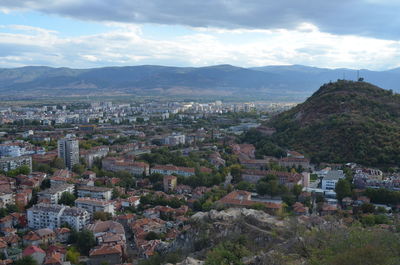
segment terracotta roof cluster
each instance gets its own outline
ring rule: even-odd
[[[115,254],[122,255],[124,251],[126,242],[125,235],[125,231],[123,227],[120,223],[110,220],[108,221],[98,221],[88,226],[88,230],[92,231],[96,237],[96,238],[100,245],[90,250],[89,256],[91,257],[101,255],[113,255]]]
[[[35,253],[39,253],[46,254],[44,250],[36,246],[29,246],[26,248],[25,249],[22,254],[24,255],[22,256],[29,256],[35,254]]]
[[[108,245],[104,244],[90,250],[89,256],[91,257],[96,256],[110,255],[117,254],[122,255],[122,247],[119,245]]]
[[[302,203],[298,202],[296,202],[293,206],[293,211],[298,214],[307,214],[308,211],[308,207],[305,207]]]

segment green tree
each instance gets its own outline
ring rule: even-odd
[[[74,165],[73,166],[72,171],[77,174],[80,175],[82,175],[85,171],[85,166],[81,164],[76,164]]]
[[[224,242],[219,244],[213,249],[207,253],[206,262],[205,260],[205,265],[240,265],[245,264],[240,260],[244,257],[250,255],[250,251],[246,247],[241,244],[232,242]]]
[[[363,213],[374,213],[375,209],[375,206],[373,204],[369,203],[365,203],[361,205],[361,209]]]
[[[80,254],[76,248],[75,247],[71,247],[67,250],[66,259],[69,261],[73,264],[79,264],[79,260]]]
[[[93,219],[95,220],[99,220],[104,221],[111,220],[112,216],[111,213],[106,212],[102,212],[98,211],[93,213]]]
[[[41,191],[42,190],[50,188],[51,185],[50,180],[51,179],[44,179],[41,184],[40,187]]]
[[[73,230],[70,240],[71,243],[75,243],[80,253],[85,254],[83,255],[88,255],[90,249],[96,245],[96,241],[94,236],[92,232],[89,230],[85,229],[80,232],[74,231]]]
[[[295,184],[292,189],[292,193],[295,195],[296,199],[297,201],[298,199],[300,194],[301,194],[303,187],[301,185]]]
[[[352,195],[351,190],[351,185],[347,179],[339,179],[339,180],[336,185],[335,190],[337,199],[341,202],[343,198],[347,197]]]
[[[242,169],[241,165],[237,164],[235,164],[230,166],[230,172],[233,178],[233,183],[238,183],[242,180],[241,173],[241,167]]]
[[[38,265],[38,264],[35,259],[31,256],[26,256],[18,260],[13,263],[15,265]]]
[[[51,167],[59,169],[64,169],[65,167],[64,161],[60,158],[55,158],[50,164]]]
[[[65,193],[62,193],[60,200],[59,199],[58,204],[62,204],[72,206],[74,206],[74,201],[75,203],[76,198],[72,193],[68,192],[63,192]]]

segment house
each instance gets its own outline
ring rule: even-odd
[[[349,197],[346,197],[342,199],[342,202],[343,208],[346,208],[352,205],[353,204],[353,200]]]
[[[320,215],[322,216],[335,214],[336,213],[338,209],[337,205],[333,205],[326,203],[324,203],[321,208]]]
[[[23,251],[22,255],[25,256],[30,256],[39,264],[43,264],[46,254],[44,250],[36,246],[29,246]]]
[[[40,237],[42,245],[43,244],[49,244],[55,242],[56,237],[56,233],[51,229],[47,228],[43,228],[35,231],[38,236]]]
[[[122,225],[118,222],[112,221],[111,219],[107,221],[96,221],[95,223],[88,225],[87,229],[92,231],[99,245],[103,244],[112,245],[117,245],[117,244],[121,246],[124,252],[126,242],[125,231]]]
[[[121,200],[121,206],[124,207],[135,207],[139,206],[140,202],[140,197],[138,196],[131,196],[129,197]]]
[[[119,245],[107,246],[109,245],[101,245],[90,250],[89,257],[88,265],[92,265],[113,264],[118,264],[122,262],[122,256],[123,252],[121,246]]]
[[[62,228],[58,228],[55,230],[56,234],[57,241],[64,243],[68,242],[69,238],[71,234],[71,230],[69,228],[63,227]]]
[[[18,247],[21,240],[19,236],[14,234],[12,234],[7,236],[6,236],[3,238],[5,242],[6,242],[8,246],[14,248]]]
[[[136,217],[136,215],[132,213],[125,213],[127,214],[123,214],[116,216],[116,221],[122,224],[126,232],[128,230],[131,224],[135,221]]]
[[[309,211],[309,208],[304,206],[302,203],[298,202],[297,202],[292,206],[293,208],[293,212],[297,215],[308,215]]]
[[[13,217],[10,215],[8,215],[0,219],[0,229],[8,228],[12,228],[13,226]]]
[[[41,244],[41,239],[39,235],[33,231],[29,231],[26,235],[23,236],[23,244],[26,245],[31,246],[31,245],[35,246],[39,246],[40,242]]]

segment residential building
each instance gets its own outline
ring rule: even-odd
[[[89,213],[85,210],[80,208],[65,206],[64,205],[50,204],[39,203],[35,205],[27,210],[28,227],[32,229],[48,228],[53,229],[59,228],[65,223],[74,229],[78,231],[82,230],[89,223],[90,217]]]
[[[93,166],[93,162],[97,159],[100,159],[106,157],[109,151],[109,147],[107,146],[97,146],[87,150],[82,150],[80,153],[80,157],[82,157],[85,161],[87,165],[89,168]]]
[[[20,156],[18,157],[6,157],[0,158],[0,171],[4,171],[6,172],[20,167],[25,166],[29,167],[30,171],[32,170],[32,158],[29,156]]]
[[[79,141],[73,138],[69,137],[70,138],[65,138],[58,140],[58,157],[64,160],[64,164],[67,168],[71,170],[72,169],[74,165],[79,163]]]
[[[46,254],[44,250],[36,246],[28,246],[23,252],[23,256],[30,256],[35,260],[37,264],[43,264]]]
[[[86,210],[90,213],[92,214],[96,212],[105,212],[109,213],[113,216],[115,214],[114,207],[113,203],[111,201],[86,197],[82,197],[75,200],[75,206],[79,208],[82,208]]]
[[[279,159],[278,163],[280,166],[292,168],[293,167],[301,167],[304,169],[308,170],[310,167],[310,162],[307,158],[289,157],[285,157],[280,159]]]
[[[146,163],[142,162],[138,162],[130,160],[120,157],[109,157],[102,160],[102,168],[105,170],[116,172],[121,171],[126,171],[136,176],[141,176],[145,175],[145,176],[149,175],[149,165]]]
[[[89,197],[93,198],[100,199],[110,200],[112,196],[112,190],[111,188],[92,186],[81,186],[77,187],[77,193],[78,197]]]
[[[325,190],[334,190],[338,181],[341,179],[345,178],[345,176],[342,170],[332,170],[327,173],[327,174],[322,180],[322,189]]]
[[[50,188],[42,191],[38,193],[38,201],[42,202],[46,202],[52,204],[57,204],[61,197],[64,192],[74,193],[74,185],[70,184],[60,184],[58,185],[53,186]]]
[[[165,192],[171,191],[175,190],[175,189],[177,185],[177,178],[176,176],[168,175],[164,175],[163,180],[164,193]]]
[[[107,245],[102,245],[92,249],[89,254],[89,258],[90,258],[87,263],[90,265],[115,264],[121,264],[122,262],[122,258],[123,252],[120,245],[109,246]]]
[[[159,173],[163,175],[170,175],[174,174],[183,176],[187,177],[195,175],[195,168],[183,167],[179,167],[172,165],[155,165],[155,166],[151,168],[150,172],[153,173]],[[211,173],[212,171],[211,169],[203,167],[201,167],[199,172],[206,173]]]
[[[169,135],[163,139],[163,143],[164,145],[168,145],[173,146],[181,144],[185,144],[185,135],[183,134],[178,133],[174,133],[170,135]]]
[[[228,194],[224,197],[218,201],[220,203],[224,205],[238,207],[250,207],[255,204],[263,204],[265,207],[266,211],[270,212],[271,213],[276,213],[282,210],[282,203],[269,202],[258,200],[254,200],[251,193],[246,191],[239,190],[235,190]]]

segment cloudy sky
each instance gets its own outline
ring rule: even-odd
[[[42,65],[79,68],[149,64],[184,66],[202,66],[220,64],[231,64],[245,67],[271,65],[301,64],[320,67],[383,70],[400,67],[400,0],[337,0],[333,1],[311,0],[129,0],[0,0],[0,67],[16,67],[28,65]]]

